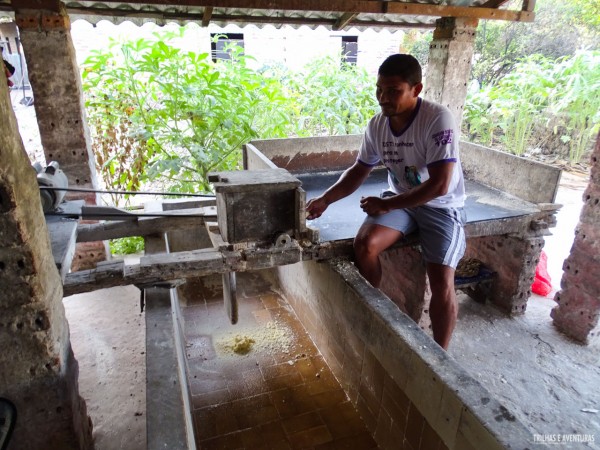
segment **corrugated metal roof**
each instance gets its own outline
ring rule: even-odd
[[[128,20],[139,25],[148,22],[154,22],[161,25],[171,22],[182,24],[192,21],[201,22],[204,16],[204,8],[200,7],[153,5],[112,4],[93,2],[66,2],[67,10],[72,20],[83,19],[92,23],[96,23],[101,20],[108,20],[117,24]],[[278,26],[289,25],[296,28],[304,25],[314,29],[319,26],[333,28],[343,13],[316,11],[294,11],[229,8],[213,8],[209,23],[222,26],[232,23],[242,26],[252,24],[261,27],[268,24]],[[429,16],[415,16],[384,14],[363,14],[359,15],[351,21],[350,25],[356,29],[377,28],[390,28],[411,26],[418,27],[433,27],[436,18]]]
[[[104,0],[103,2],[89,1],[66,1],[65,4],[71,20],[82,19],[94,24],[102,20],[107,20],[116,24],[129,21],[139,25],[150,22],[162,25],[172,22],[182,24],[193,22],[223,26],[234,24],[242,27],[251,24],[261,27],[268,24],[278,27],[289,25],[295,28],[307,26],[313,29],[321,25],[336,30],[351,27],[359,30],[372,29],[413,27],[418,28],[429,28],[434,26],[437,18],[454,14],[466,17],[484,17],[479,15],[491,11],[503,12],[495,9],[506,0],[415,0],[411,1],[395,0],[225,0],[218,1],[202,0],[146,0],[146,4],[138,1],[122,2],[115,0]],[[8,11],[8,15],[12,16],[11,0],[0,0],[0,11]],[[533,13],[523,12],[524,16]],[[521,14],[518,10],[512,14]]]

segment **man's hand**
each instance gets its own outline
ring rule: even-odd
[[[371,196],[373,197],[362,197],[360,201],[360,205],[364,212],[372,216],[378,216],[386,213],[390,211],[386,200],[381,198]]]
[[[306,205],[307,219],[312,220],[320,217],[329,205],[325,200],[323,196],[319,196],[308,201]]]

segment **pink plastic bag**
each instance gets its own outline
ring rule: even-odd
[[[540,257],[539,262],[536,268],[535,277],[531,287],[533,293],[544,297],[548,295],[552,290],[551,278],[547,270],[547,257],[546,253],[542,250]]]

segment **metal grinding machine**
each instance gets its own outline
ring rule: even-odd
[[[59,166],[59,162],[53,161],[45,168],[37,161],[33,166],[37,175],[37,181],[40,188],[40,194],[43,212],[46,213],[57,210],[59,205],[63,200],[67,191],[62,189],[68,189],[68,180],[66,176]]]
[[[220,172],[209,174],[209,181],[215,186],[218,224],[208,223],[207,226],[213,245],[225,250],[229,247],[233,250],[245,249],[249,250],[262,248],[268,250],[275,258],[278,250],[290,249],[294,245],[298,246],[297,241],[305,237],[307,231],[305,216],[306,193],[301,189],[301,182],[284,169],[268,169],[264,170]],[[223,289],[225,308],[232,324],[236,324],[238,317],[235,271],[223,273]]]

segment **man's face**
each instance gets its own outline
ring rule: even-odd
[[[384,116],[391,117],[404,114],[413,110],[416,104],[418,95],[421,91],[422,87],[421,83],[412,86],[402,78],[397,76],[386,76],[378,75],[376,87],[376,96]]]

